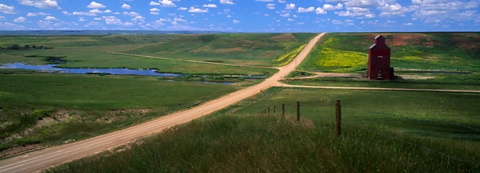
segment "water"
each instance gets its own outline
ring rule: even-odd
[[[82,68],[59,68],[54,66],[57,64],[37,65],[30,65],[22,63],[13,63],[9,64],[3,64],[0,68],[9,69],[22,69],[38,71],[45,72],[66,73],[75,74],[101,74],[124,75],[133,75],[150,76],[173,77],[177,77],[181,76],[180,74],[166,73],[160,73],[155,70],[135,70],[123,68],[100,69]]]

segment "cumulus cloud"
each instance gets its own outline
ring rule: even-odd
[[[275,8],[275,4],[267,4],[267,8],[271,10],[274,10]]]
[[[298,10],[299,14],[300,13],[312,12],[316,10],[315,9],[314,7],[302,8],[304,7],[299,7]]]
[[[279,3],[286,3],[286,0],[278,0]]]
[[[323,9],[319,7],[317,7],[315,11],[317,15],[318,14],[327,14],[327,12]]]
[[[24,5],[30,6],[34,6],[38,8],[45,9],[60,9],[60,7],[57,2],[56,0],[19,0],[19,4]]]
[[[240,21],[238,20],[233,20],[233,23],[236,24],[240,23]]]
[[[404,26],[413,26],[413,23],[403,23]]]
[[[124,4],[120,7],[123,9],[131,9],[131,6],[127,4]]]
[[[220,0],[221,5],[222,4],[225,4],[234,5],[233,1],[231,0]]]
[[[204,13],[208,12],[208,11],[207,7],[206,9],[203,9],[192,7],[188,10],[188,12],[193,13]]]
[[[130,16],[130,17],[141,16],[136,12],[123,12],[123,15]]]
[[[189,9],[185,7],[181,7],[176,10],[179,10],[184,11]]]
[[[150,4],[152,6],[159,6],[162,5],[158,2],[151,1]]]
[[[14,22],[21,23],[21,22],[25,22],[27,19],[23,17],[19,17],[15,19],[14,18]]]
[[[339,3],[335,6],[334,6],[330,4],[324,4],[323,7],[324,10],[336,10],[341,9],[343,8],[343,4]]]
[[[47,16],[47,18],[46,16],[44,20],[50,21],[54,20],[58,20],[56,17],[52,16]]]
[[[203,7],[208,8],[217,8],[217,5],[213,4],[204,4]]]
[[[176,7],[176,5],[170,0],[161,0],[160,3],[162,6],[167,7]]]
[[[286,7],[287,10],[295,9],[296,5],[292,3],[291,4],[287,4]]]
[[[2,4],[0,4],[0,12],[7,14],[15,14],[15,11],[14,13],[15,8],[14,6],[10,6]]]
[[[100,3],[98,3],[94,1],[93,1],[86,7],[88,8],[97,9],[102,8],[106,8],[106,6]]]

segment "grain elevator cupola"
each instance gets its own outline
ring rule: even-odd
[[[369,49],[368,66],[367,77],[372,80],[390,80],[394,78],[393,70],[394,69],[390,67],[390,59],[391,51],[389,47],[385,44],[385,39],[383,36],[379,35],[375,37],[375,44],[372,45]]]

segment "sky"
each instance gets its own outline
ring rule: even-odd
[[[407,32],[424,31],[480,31],[480,0],[152,0],[10,0],[0,0],[0,30],[154,30],[177,31],[213,31],[236,32],[364,32],[387,31]]]

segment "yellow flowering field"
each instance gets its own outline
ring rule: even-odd
[[[307,44],[304,44],[302,45],[296,49],[283,55],[276,59],[275,59],[271,61],[279,66],[283,66],[286,65],[292,61],[303,49],[306,45]]]

